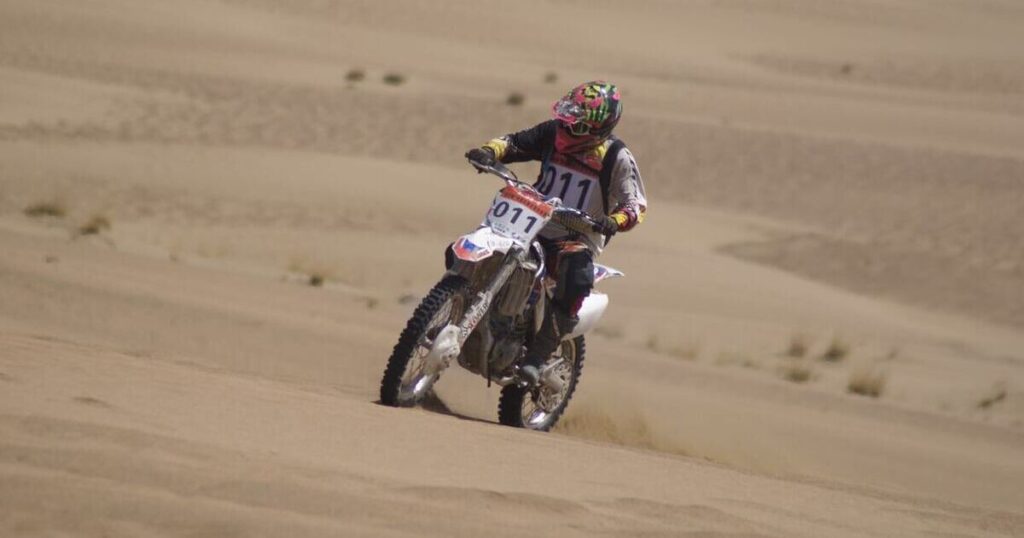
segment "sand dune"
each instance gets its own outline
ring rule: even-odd
[[[10,0],[0,9],[0,535],[515,536],[1016,536],[1024,533],[1024,266],[1021,216],[1024,170],[1024,52],[1015,44],[1024,13],[1015,2],[649,1],[632,5],[592,0],[414,2],[197,0],[168,4],[103,0],[87,3]],[[549,103],[578,79],[611,77],[623,86],[628,110],[620,130],[637,154],[652,200],[650,219],[601,258],[628,276],[601,284],[613,299],[605,324],[588,337],[587,371],[568,414],[554,433],[541,435],[495,426],[496,391],[462,370],[448,372],[427,410],[393,410],[374,403],[383,363],[412,307],[440,274],[442,247],[476,224],[497,183],[466,170],[461,155],[468,146],[547,117]],[[876,399],[850,392],[859,377],[880,393]],[[505,104],[513,91],[525,96],[521,107]]]

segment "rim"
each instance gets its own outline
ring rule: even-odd
[[[572,376],[576,360],[576,350],[575,341],[571,339],[562,342],[560,348],[546,361],[550,363],[563,359],[561,363],[554,366],[551,372],[544,375],[557,375],[562,381],[560,390],[555,390],[542,383],[538,388],[532,391],[523,398],[521,413],[522,420],[524,427],[535,429],[543,427],[560,412],[571,389]]]
[[[440,372],[435,374],[429,374],[424,371],[426,365],[425,358],[429,353],[435,338],[442,328],[448,325],[458,312],[457,303],[462,303],[457,295],[450,296],[433,316],[419,339],[410,359],[407,363],[399,387],[398,401],[400,405],[413,405],[423,399],[440,376]]]

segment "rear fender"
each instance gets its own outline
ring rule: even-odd
[[[565,338],[573,338],[589,331],[595,327],[607,308],[609,301],[608,295],[592,290],[584,300],[578,313],[579,321],[571,334]],[[609,278],[625,276],[623,272],[610,267],[594,263],[594,280],[595,284]]]
[[[580,309],[577,314],[579,320],[571,334],[567,335],[562,339],[570,339],[583,334],[589,331],[595,327],[605,311],[609,302],[609,298],[606,294],[596,291],[592,291],[584,300]]]

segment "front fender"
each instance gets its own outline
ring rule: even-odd
[[[487,258],[496,253],[505,254],[514,244],[513,240],[496,234],[490,227],[484,226],[469,234],[460,237],[452,246],[452,251],[457,258],[468,262],[477,262]]]

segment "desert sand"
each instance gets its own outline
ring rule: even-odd
[[[1024,535],[1024,210],[1024,6],[1012,0],[940,1],[490,1],[187,0],[179,2],[3,0],[0,4],[0,536],[388,536],[991,537]],[[637,155],[651,201],[648,221],[615,241],[600,260],[627,275],[600,285],[612,301],[603,325],[590,335],[583,381],[560,426],[546,435],[496,425],[497,389],[463,371],[448,371],[425,409],[392,409],[376,404],[379,379],[391,348],[416,302],[440,276],[443,246],[475,226],[499,183],[469,171],[461,154],[487,138],[545,120],[551,103],[577,81],[610,78],[623,89],[626,113],[618,131]]]

